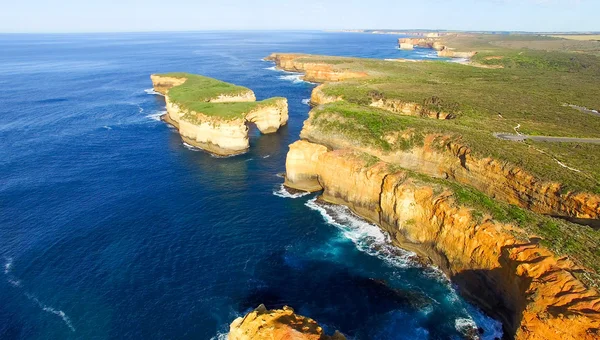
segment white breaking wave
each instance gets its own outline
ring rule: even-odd
[[[276,66],[272,66],[272,67],[265,68],[265,70],[277,71],[281,71],[277,69]]]
[[[227,340],[228,338],[228,333],[218,333],[218,334],[214,336],[209,340]]]
[[[302,104],[308,105],[310,106],[311,99],[309,98],[305,99],[302,99]]]
[[[264,159],[265,159],[270,157],[270,155],[266,155],[266,156],[261,157]]]
[[[164,96],[164,95],[156,91],[152,88],[150,89],[146,89],[143,91],[147,94],[153,95],[157,95]]]
[[[282,184],[281,183],[280,189],[275,191],[273,191],[273,195],[284,198],[291,198],[293,199],[305,196],[310,194],[310,192],[306,192],[290,193],[288,189]]]
[[[161,116],[162,116],[168,112],[166,111],[158,111],[158,112],[151,114],[145,116],[145,117],[155,121],[161,121]]]
[[[473,321],[477,326],[483,328],[484,332],[480,337],[481,340],[489,340],[502,339],[503,335],[502,323],[492,318],[487,316],[482,312],[478,309],[470,305],[467,305],[468,312],[471,317]]]
[[[25,296],[30,300],[34,302],[44,311],[59,316],[68,327],[74,332],[76,331],[69,317],[61,310],[54,309],[50,306],[46,305],[40,301],[37,297],[31,294],[24,292]],[[8,277],[7,281],[14,287],[18,288],[22,287],[21,281],[13,277],[10,273],[12,269],[13,263],[13,258],[7,258],[4,267],[4,272]]]
[[[11,271],[13,260],[12,258],[6,258],[6,262],[4,266],[4,273],[7,274]]]
[[[69,317],[61,310],[57,310],[51,307],[44,304],[36,297],[30,294],[24,294],[31,300],[35,302],[43,311],[59,316],[68,327],[74,332],[76,331]]]
[[[416,254],[393,246],[390,242],[389,236],[386,234],[377,226],[368,222],[354,214],[349,208],[339,205],[322,204],[317,202],[317,196],[304,204],[314,210],[319,211],[326,221],[328,223],[340,229],[345,237],[349,239],[356,245],[358,249],[370,255],[378,257],[388,264],[397,267],[402,268],[420,266],[417,260]]]
[[[186,143],[187,142],[182,142],[184,147],[189,150],[194,151],[202,151],[202,150],[191,145]]]
[[[455,321],[455,329],[462,334],[466,336],[468,336],[472,334],[478,334],[478,328],[476,324],[472,319],[468,318],[457,318]]]
[[[306,82],[300,78],[304,75],[300,74],[291,74],[289,75],[284,75],[279,77],[279,79],[290,81],[293,83],[299,83]]]
[[[204,152],[208,153],[211,157],[216,158],[228,158],[238,156],[242,154],[237,154],[224,156],[215,154],[212,153],[196,147],[189,144],[185,142],[182,142],[183,146],[187,149],[191,151],[200,152]],[[251,160],[253,159],[248,159]]]

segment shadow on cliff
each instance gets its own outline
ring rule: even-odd
[[[530,243],[507,246],[502,247],[499,260],[500,267],[489,269],[464,270],[450,275],[452,282],[457,286],[460,293],[465,299],[477,306],[488,315],[501,322],[503,326],[503,339],[514,339],[517,331],[520,326],[523,312],[527,304],[527,291],[532,282],[532,278],[516,275],[516,268],[519,264],[517,261],[510,259],[510,251],[514,248],[535,245],[536,239]],[[413,251],[426,258],[447,273],[452,273],[452,265],[444,253],[438,249],[435,243],[430,242],[419,244],[400,242],[397,246]]]
[[[501,255],[499,259],[500,267],[489,270],[466,270],[452,276],[452,281],[458,286],[461,293],[465,298],[473,302],[489,315],[503,323],[504,339],[514,339],[521,324],[523,313],[528,303],[529,294],[527,292],[533,280],[529,277],[517,275],[517,267],[520,263],[510,258],[509,254],[512,249],[527,245],[535,245],[535,239],[533,243],[508,246],[502,247]]]

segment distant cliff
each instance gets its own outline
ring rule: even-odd
[[[433,49],[437,51],[438,56],[442,57],[457,58],[471,58],[478,52],[472,51],[457,51],[452,48],[445,45],[436,38],[400,38],[398,42],[400,49],[407,50],[412,50],[416,46],[423,48],[429,48]]]
[[[284,307],[283,309],[267,310],[264,304],[260,306],[242,318],[238,318],[232,322],[228,336],[228,340],[331,340],[343,340],[347,339],[341,333],[337,332],[331,336],[326,335],[321,327],[312,319],[295,314],[293,309],[289,307]]]
[[[215,79],[189,74],[174,73],[163,75],[152,75],[151,79],[155,90],[165,96],[167,112],[163,119],[178,129],[183,140],[189,144],[215,154],[224,156],[237,154],[245,152],[249,146],[247,122],[253,122],[262,133],[273,133],[288,122],[288,107],[286,98],[273,98],[257,102],[254,93],[249,89],[219,81]]]

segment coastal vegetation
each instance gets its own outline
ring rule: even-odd
[[[181,118],[192,123],[197,123],[198,118],[195,113],[201,113],[208,116],[213,116],[225,120],[230,120],[243,118],[250,111],[274,104],[279,99],[284,99],[279,97],[270,98],[262,101],[239,101],[231,102],[227,101],[227,97],[247,96],[249,93],[254,98],[251,90],[245,87],[232,84],[212,78],[194,74],[178,72],[173,73],[157,74],[156,76],[182,79],[186,79],[184,83],[174,87],[169,90],[169,99],[183,110],[188,112]]]
[[[597,84],[600,79],[600,57],[595,43],[536,36],[454,35],[440,39],[448,55],[474,55],[472,59],[428,61],[384,60],[306,55],[272,55],[267,58],[283,69],[306,73],[308,80],[322,82],[313,92],[310,102],[315,106],[304,124],[299,141],[291,145],[286,162],[286,185],[296,189],[311,191],[322,189],[324,201],[346,205],[356,213],[376,223],[389,233],[394,244],[414,251],[441,267],[460,288],[486,311],[501,318],[508,336],[518,338],[597,338],[599,318],[597,289],[600,285],[600,230],[596,229],[600,211],[600,145],[586,143],[600,140],[599,98]],[[539,136],[538,140],[515,141],[499,138],[500,134]],[[542,142],[546,136],[560,138]]]
[[[600,138],[600,120],[597,116],[574,109],[564,104],[572,104],[593,109],[600,108],[597,86],[600,75],[600,57],[588,54],[557,51],[517,50],[490,45],[490,50],[479,53],[474,60],[481,64],[503,66],[499,68],[477,67],[444,61],[400,62],[353,58],[309,56],[301,57],[298,62],[330,65],[334,70],[367,72],[367,78],[327,83],[320,88],[324,95],[343,98],[343,102],[330,103],[317,108],[314,113],[315,121],[323,128],[384,149],[407,148],[416,143],[427,133],[442,133],[454,136],[470,147],[474,154],[506,161],[526,169],[542,180],[562,183],[564,190],[600,193],[600,168],[589,166],[578,172],[559,165],[556,160],[572,168],[571,164],[580,164],[581,153],[572,153],[560,149],[567,146],[561,144],[501,141],[493,133],[521,133],[526,135],[592,138]],[[452,113],[453,119],[429,119],[417,116],[407,116],[370,107],[371,103],[379,99],[415,103],[430,109]],[[413,137],[395,146],[385,140],[386,133],[392,131],[406,131],[409,128]],[[482,45],[476,42],[464,44],[467,48]],[[554,40],[551,38],[541,37],[533,41]],[[581,148],[597,150],[597,147],[586,145]],[[326,118],[326,115],[343,117],[343,119]],[[513,41],[526,41],[520,36]]]

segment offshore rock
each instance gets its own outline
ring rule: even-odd
[[[282,309],[267,310],[264,304],[260,306],[242,318],[238,318],[231,323],[228,338],[230,340],[346,340],[345,336],[336,331],[334,335],[330,336],[326,335],[321,327],[313,319],[295,314],[293,309],[287,306]]]

